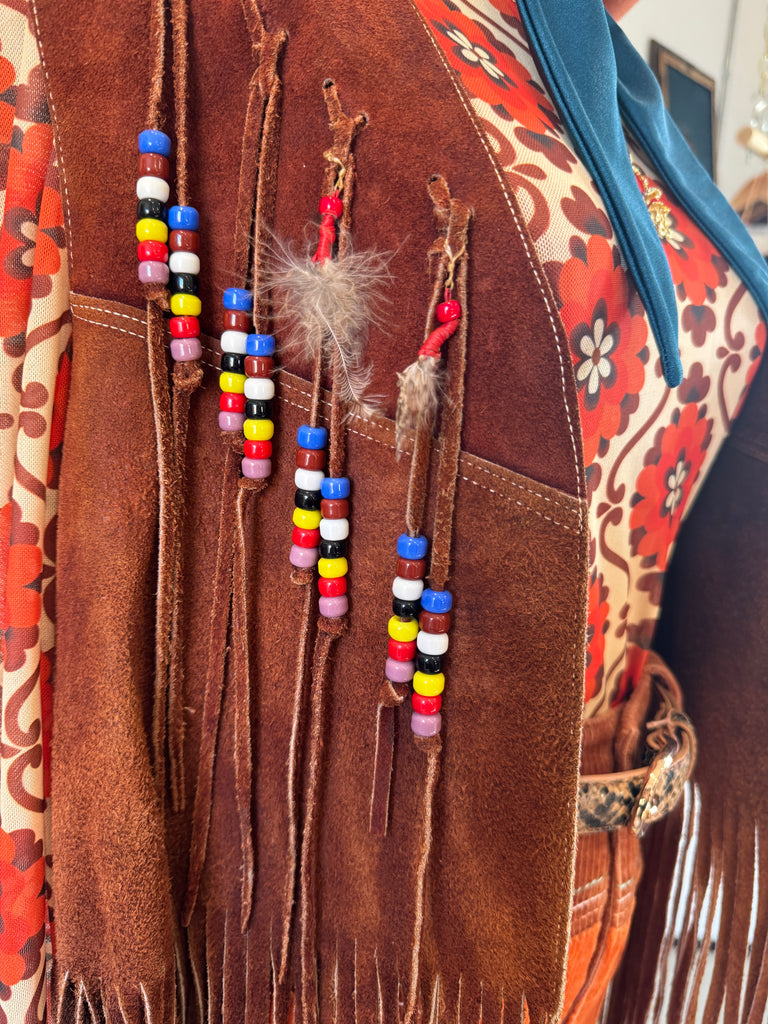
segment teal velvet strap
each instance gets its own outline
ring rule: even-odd
[[[635,281],[659,349],[664,376],[669,386],[677,386],[683,378],[677,339],[678,325],[674,287],[663,247],[646,208],[631,166],[621,119],[640,144],[672,194],[729,261],[749,289],[764,317],[768,317],[768,270],[740,220],[694,156],[663,106],[660,89],[650,69],[605,11],[600,0],[574,0],[565,7],[560,0],[519,0],[520,14],[558,110],[568,127],[579,155],[594,178],[613,225],[624,258]]]

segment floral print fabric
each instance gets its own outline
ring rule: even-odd
[[[50,746],[55,604],[54,578],[57,490],[70,359],[69,295],[62,208],[50,120],[36,43],[27,25],[26,5],[9,1],[0,6],[0,616],[2,620],[0,655],[2,742],[0,749],[0,1024],[43,1021],[46,1001],[46,950],[53,938],[49,845]]]
[[[571,353],[577,389],[587,478],[591,542],[588,632],[585,679],[585,716],[592,716],[625,696],[642,669],[660,610],[663,580],[680,526],[740,408],[764,350],[766,329],[749,294],[723,257],[668,194],[649,168],[643,167],[671,211],[671,236],[663,243],[676,289],[684,383],[673,391],[664,384],[658,352],[634,282],[629,275],[601,199],[552,103],[534,60],[514,0],[415,0],[416,6],[468,98],[476,120],[517,199],[557,303]]]

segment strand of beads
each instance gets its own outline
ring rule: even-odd
[[[411,727],[415,735],[425,737],[437,735],[441,731],[442,717],[440,712],[445,681],[443,669],[443,659],[449,645],[450,613],[452,605],[452,596],[447,590],[424,589],[421,598],[422,611],[419,617],[419,631],[416,639],[417,657],[417,669],[413,677],[413,685]]]
[[[416,667],[415,657],[417,649],[418,619],[421,606],[421,598],[424,587],[423,580],[426,570],[427,539],[423,536],[411,536],[402,533],[397,542],[397,574],[392,584],[393,602],[393,614],[388,623],[388,655],[385,666],[385,675],[392,684],[406,684],[412,681]]]
[[[170,328],[172,336],[171,353],[176,362],[185,362],[201,358],[202,352],[199,317],[201,309],[201,301],[199,297],[198,275],[200,271],[199,248],[199,215],[195,208],[188,206],[172,206],[168,213],[170,258],[169,263],[170,276],[169,283],[171,313]]]
[[[273,378],[275,342],[274,336],[262,334],[249,334],[245,341],[245,358],[244,365],[246,376],[244,386],[245,408],[245,420],[243,428],[246,439],[244,443],[244,457],[241,464],[243,475],[251,479],[267,479],[272,473],[272,439],[274,432],[271,402],[276,391]],[[224,334],[221,342],[224,349]]]
[[[320,555],[321,489],[325,479],[324,470],[326,458],[327,429],[303,425],[298,428],[295,480],[296,488],[293,521],[292,545],[289,557],[291,564],[297,568],[313,568],[317,563]]]
[[[170,191],[169,185],[171,140],[164,132],[148,128],[138,135],[139,160],[136,192],[138,200],[136,234],[138,242],[137,253],[139,261],[138,276],[142,284],[152,284],[167,285],[169,280],[167,207]]]
[[[319,529],[321,540],[318,566],[319,578],[318,585],[320,593],[319,604],[319,613],[327,618],[339,618],[348,612],[347,582],[348,562],[346,555],[349,530],[349,506],[350,482],[348,477],[327,477],[322,480],[321,491],[322,497]]]
[[[222,431],[233,433],[243,431],[247,437],[252,436],[245,431],[245,409],[246,405],[245,390],[245,363],[248,333],[251,322],[250,317],[253,307],[253,297],[247,289],[229,288],[224,291],[223,298],[225,328],[220,341],[222,352],[219,383],[221,392],[220,399],[219,426]],[[271,432],[266,436],[271,439]]]

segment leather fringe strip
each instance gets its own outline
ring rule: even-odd
[[[315,803],[318,783],[319,753],[322,742],[323,693],[331,642],[347,629],[347,618],[332,620],[319,616],[311,673],[310,732],[305,819],[302,834],[300,871],[302,1007],[308,1006],[309,997],[305,983],[305,943],[309,942],[314,952],[314,849]],[[315,605],[312,590],[316,572],[306,569],[294,569],[291,576],[293,584],[305,587],[294,689],[293,719],[288,771],[288,789],[289,847],[285,875],[278,984],[285,984],[291,940],[296,873],[299,866],[298,788],[303,709],[311,633],[311,616]],[[339,165],[344,168],[343,208],[340,223],[338,256],[343,259],[350,245],[351,210],[355,181],[355,165],[352,147],[357,135],[368,121],[363,114],[352,117],[343,112],[335,83],[328,78],[322,85],[334,143],[328,152],[322,194],[332,193]],[[336,352],[332,365],[332,391],[328,471],[330,476],[342,476],[345,462],[345,422],[347,411],[339,393],[340,368]],[[319,418],[324,355],[320,345],[314,364],[312,399],[309,423],[315,427]],[[304,1020],[314,1020],[316,1012],[316,992],[309,1008],[312,1016]],[[314,967],[306,969],[314,976]]]
[[[240,928],[245,932],[251,915],[256,870],[253,850],[250,689],[251,683],[248,650],[248,615],[244,525],[247,503],[266,488],[267,481],[253,481],[240,478],[239,465],[244,438],[221,434],[227,445],[220,505],[220,522],[202,731],[192,823],[188,879],[182,921],[188,926],[195,908],[206,855],[210,824],[214,767],[224,687],[226,642],[232,623],[232,667],[236,690],[235,770],[243,868]],[[280,132],[282,87],[277,65],[288,36],[284,30],[267,34],[254,3],[243,0],[245,16],[259,64],[251,79],[241,163],[234,245],[239,280],[247,283],[249,253],[253,262],[251,278],[256,278],[264,240],[270,232]],[[266,306],[256,297],[254,319],[257,329],[263,330],[267,322]],[[253,238],[252,246],[242,245],[242,238]],[[173,664],[182,662],[180,645]],[[247,765],[240,755],[247,751]]]

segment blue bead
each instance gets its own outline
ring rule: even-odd
[[[167,157],[171,154],[171,141],[168,135],[161,131],[150,129],[146,129],[139,134],[138,139],[138,147],[140,153],[157,153]]]
[[[398,538],[397,545],[397,552],[400,557],[411,560],[423,559],[427,555],[428,545],[427,539],[423,536],[411,537],[407,534],[403,534]]]
[[[247,312],[251,312],[253,308],[253,297],[251,292],[246,289],[236,288],[229,288],[224,291],[223,298],[224,309]]]
[[[340,478],[327,477],[322,480],[321,489],[322,498],[330,500],[335,499],[347,499],[350,493],[350,483],[349,478],[344,477]]]
[[[327,430],[323,427],[312,427],[307,425],[303,425],[299,427],[297,434],[297,442],[300,447],[307,449],[317,450],[322,449],[326,446],[327,440]]]
[[[175,229],[197,231],[199,227],[199,216],[198,212],[195,208],[188,206],[172,206],[168,212],[168,225],[171,230]]]
[[[246,353],[251,356],[273,356],[275,349],[275,340],[273,336],[261,334],[249,334],[246,341]]]
[[[421,605],[423,610],[434,613],[441,614],[448,612],[452,606],[452,596],[450,592],[446,591],[435,591],[430,589],[426,589],[422,591],[421,600]]]

